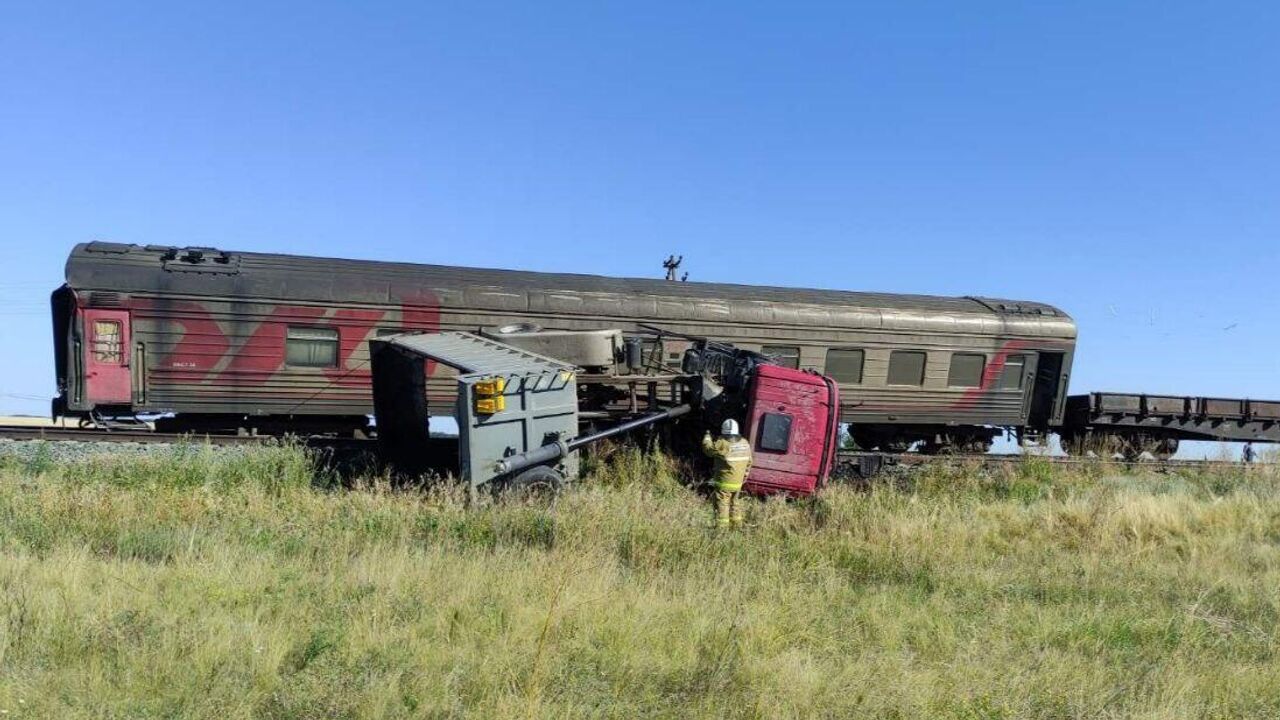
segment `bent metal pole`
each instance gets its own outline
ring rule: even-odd
[[[511,474],[538,465],[546,464],[592,443],[662,421],[677,418],[689,413],[692,409],[692,405],[684,404],[626,422],[596,433],[575,438],[567,441],[561,440],[524,453],[510,456],[497,461],[495,471],[499,474]]]

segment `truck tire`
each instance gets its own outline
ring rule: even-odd
[[[562,491],[565,482],[563,476],[555,469],[545,466],[536,466],[520,472],[513,477],[507,478],[495,483],[494,488],[495,493],[501,497],[524,498],[554,497]]]

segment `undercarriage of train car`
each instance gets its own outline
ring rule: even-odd
[[[913,448],[923,454],[937,455],[944,454],[981,454],[989,451],[997,438],[1004,434],[1004,429],[980,426],[968,428],[950,426],[892,425],[854,425],[849,428],[849,435],[858,450],[877,450],[889,453],[903,453]]]

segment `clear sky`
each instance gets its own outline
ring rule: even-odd
[[[684,253],[692,280],[1021,298],[1052,302],[1073,313],[1082,329],[1073,388],[1280,397],[1276,310],[1280,308],[1280,5],[1273,2],[885,3],[631,3],[607,3],[100,3],[6,3],[0,13],[0,412],[44,413],[54,385],[47,301],[73,243],[93,239],[589,273],[659,276],[666,253]]]

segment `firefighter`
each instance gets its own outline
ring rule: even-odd
[[[714,441],[709,430],[703,437],[703,452],[714,460],[714,471],[716,524],[719,528],[731,525],[741,525],[743,521],[743,510],[738,497],[752,461],[750,443],[740,436],[737,422],[731,418],[722,422],[720,438]]]

